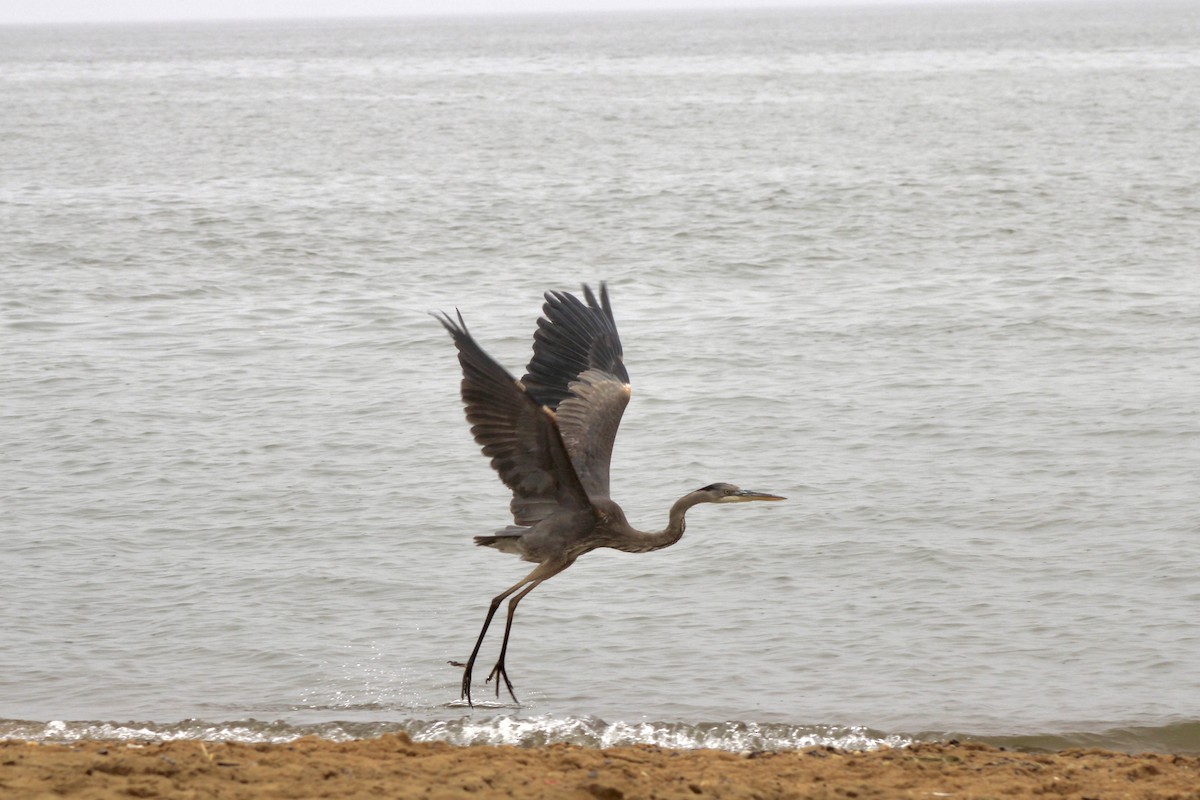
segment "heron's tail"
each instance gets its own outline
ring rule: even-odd
[[[521,537],[530,531],[529,527],[509,526],[493,535],[481,536],[474,536],[475,545],[492,547],[501,551],[520,555],[519,542]]]

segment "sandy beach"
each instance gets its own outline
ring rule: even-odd
[[[85,798],[164,797],[210,798],[391,797],[585,798],[615,800],[626,798],[989,798],[1042,796],[1072,798],[1200,799],[1200,757],[1163,754],[1130,755],[1098,750],[1078,750],[1047,754],[1015,752],[972,743],[924,744],[903,749],[851,752],[821,748],[784,752],[680,751],[644,746],[600,750],[564,745],[527,749],[510,747],[459,747],[438,743],[414,743],[403,734],[340,743],[312,738],[274,745],[184,741],[149,743],[85,741],[60,745],[8,740],[0,743],[0,795],[7,799],[54,797]]]

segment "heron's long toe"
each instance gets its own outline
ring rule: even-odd
[[[495,689],[498,700],[500,696],[500,679],[502,679],[506,688],[514,703],[519,705],[519,701],[516,697],[513,689],[513,685],[507,675],[503,660],[502,658],[493,668],[486,681],[489,683],[496,679]]]
[[[473,663],[469,662],[463,666],[465,667],[461,685],[461,698],[466,699],[468,705],[473,707],[473,703],[471,697],[471,684]]]

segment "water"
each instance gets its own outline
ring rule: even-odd
[[[1019,744],[1200,751],[1200,526],[1195,477],[1200,473],[1200,8],[1135,4],[424,20],[0,29],[1,379],[0,734],[33,738],[365,736],[391,729],[456,741],[648,743],[740,749],[826,743],[865,747],[949,734]],[[507,523],[507,495],[471,442],[456,397],[459,378],[450,340],[427,312],[460,308],[478,339],[514,372],[524,367],[542,290],[608,280],[635,390],[614,453],[614,494],[637,526],[657,529],[676,496],[716,480],[783,494],[789,503],[694,509],[684,541],[655,555],[595,552],[530,595],[517,618],[508,665],[522,703],[460,704],[456,684],[490,597],[522,576],[526,565],[469,541]]]

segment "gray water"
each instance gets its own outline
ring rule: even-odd
[[[862,746],[949,734],[1020,743],[1200,750],[1200,417],[1200,7],[1136,4],[684,14],[0,29],[0,504],[0,735],[285,738],[312,732],[337,738],[401,729],[450,741],[633,741],[743,748],[828,743]],[[508,663],[521,706],[477,684],[475,710],[459,702],[458,680],[489,600],[529,566],[470,541],[509,522],[506,493],[471,440],[457,397],[459,374],[451,342],[427,311],[460,309],[483,346],[520,374],[543,291],[608,281],[635,391],[613,457],[613,492],[636,526],[660,528],[675,497],[714,480],[787,495],[788,503],[693,509],[683,541],[654,555],[595,552],[530,595],[518,613]],[[486,676],[499,641],[486,646],[477,675]]]

